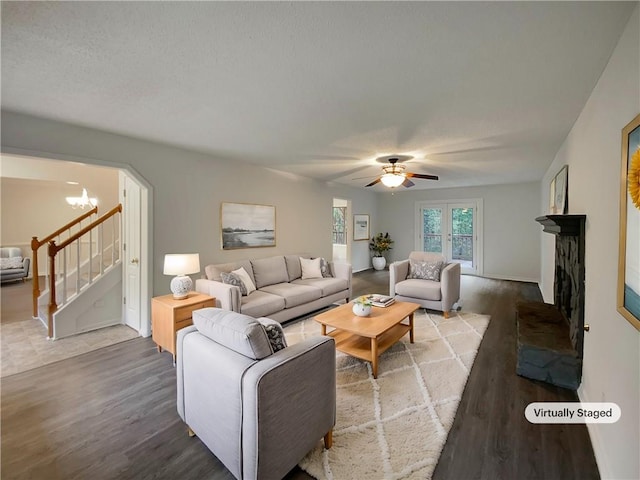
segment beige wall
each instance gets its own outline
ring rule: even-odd
[[[84,213],[82,209],[73,209],[65,201],[66,196],[80,196],[83,186],[88,189],[90,196],[98,199],[99,214],[104,213],[118,204],[118,170],[84,166],[81,172],[69,173],[69,177],[64,175],[65,162],[56,162],[58,179],[45,180],[34,178],[13,178],[4,176],[8,174],[19,175],[18,170],[26,164],[37,169],[39,161],[2,156],[2,177],[0,181],[0,189],[1,240],[2,246],[20,246],[25,256],[30,255],[30,243],[33,236],[42,238]],[[46,254],[46,248],[41,248],[39,258],[40,266],[44,265]],[[64,178],[79,182],[78,186],[72,186],[65,183]]]
[[[332,202],[335,197],[351,200],[354,213],[371,213],[373,223],[377,217],[375,193],[301,177],[251,165],[219,160],[209,155],[19,114],[2,112],[2,152],[15,153],[29,152],[33,156],[65,160],[76,159],[89,164],[115,167],[130,166],[149,185],[151,193],[153,231],[149,247],[153,252],[152,274],[154,295],[169,293],[169,279],[161,273],[165,253],[196,252],[200,254],[202,270],[206,264],[289,253],[304,252],[332,258]],[[275,205],[277,247],[222,251],[220,245],[219,211],[222,201]],[[352,261],[355,270],[369,267],[368,247],[364,242],[353,242]]]
[[[413,191],[409,190],[392,194],[380,194],[378,206],[379,220],[378,230],[389,232],[395,242],[388,260],[396,260],[407,258],[409,252],[415,249],[415,240],[417,233],[415,227],[415,206],[417,202],[474,199],[483,199],[483,250],[484,276],[534,282],[539,282],[539,238],[540,226],[534,220],[538,213],[538,206],[540,201],[539,182],[530,183],[461,188],[436,189]]]
[[[615,424],[590,424],[589,429],[602,478],[629,479],[640,479],[640,462],[637,455],[640,450],[640,334],[616,309],[621,149],[621,129],[640,112],[640,45],[639,8],[637,7],[597,85],[543,180],[541,213],[547,210],[549,181],[563,165],[568,165],[569,214],[586,214],[586,282],[585,321],[591,328],[585,335],[583,380],[579,392],[580,400],[591,402],[616,402],[622,410],[622,419]],[[553,302],[554,236],[544,233],[542,240],[543,293],[547,302]]]

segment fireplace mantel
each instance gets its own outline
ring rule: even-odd
[[[544,232],[555,234],[554,299],[553,305],[540,302],[520,302],[517,306],[517,332],[518,342],[516,371],[519,375],[576,390],[581,383],[584,340],[585,225],[587,215],[547,215],[534,219],[542,225]]]
[[[577,236],[584,232],[584,227],[586,219],[586,215],[548,215],[535,218],[535,220],[544,226],[543,231],[549,233],[562,236],[570,235]]]

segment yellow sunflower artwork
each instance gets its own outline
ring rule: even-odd
[[[640,148],[634,153],[631,159],[628,171],[628,190],[632,200],[636,208],[640,209]]]

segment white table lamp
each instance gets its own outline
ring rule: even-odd
[[[171,280],[170,287],[174,299],[184,299],[188,297],[188,293],[192,290],[193,284],[192,279],[188,275],[200,272],[200,267],[199,254],[165,254],[163,274],[168,275],[177,275]]]

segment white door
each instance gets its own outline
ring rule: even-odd
[[[460,263],[462,273],[473,274],[481,274],[481,263],[479,246],[481,239],[479,229],[479,217],[480,209],[476,201],[461,202],[441,204],[429,203],[419,203],[417,223],[418,227],[417,250],[442,254],[449,260]]]
[[[125,324],[139,332],[141,331],[141,265],[140,261],[141,237],[140,205],[141,201],[141,191],[139,185],[123,172],[121,172],[122,197],[123,213],[123,239],[124,297]]]

